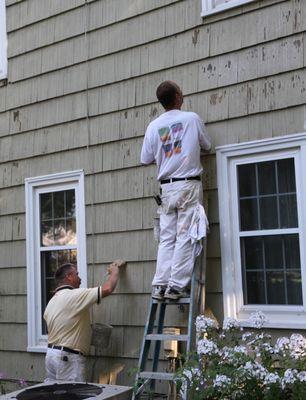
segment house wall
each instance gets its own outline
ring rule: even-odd
[[[306,88],[305,55],[306,2],[302,0],[261,0],[202,20],[200,0],[64,0],[6,0],[8,40],[8,84],[0,87],[0,367],[9,377],[39,381],[44,378],[44,354],[27,353],[25,206],[24,178],[84,168],[86,176],[85,181],[88,276],[89,286],[100,283],[108,263],[119,257],[128,260],[128,267],[122,275],[116,292],[93,311],[94,321],[109,323],[114,326],[111,344],[98,358],[91,357],[91,380],[98,380],[98,370],[108,371],[126,366],[118,377],[118,384],[132,383],[127,371],[137,364],[156,256],[156,245],[153,239],[152,224],[155,208],[152,196],[158,189],[155,179],[155,167],[140,167],[139,157],[145,126],[162,111],[155,99],[155,88],[162,80],[171,79],[181,84],[185,97],[185,108],[197,112],[205,121],[214,146],[282,135],[304,131]],[[215,154],[213,150],[203,161],[205,170],[203,179],[210,223],[208,243],[207,303],[217,317],[222,320],[222,293]],[[176,311],[169,318],[168,325],[185,326],[186,314]]]

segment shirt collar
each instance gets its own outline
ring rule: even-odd
[[[75,288],[69,285],[63,285],[58,287],[55,289],[55,292],[57,292],[61,290],[67,289],[72,290]]]

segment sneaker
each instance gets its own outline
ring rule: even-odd
[[[189,293],[184,288],[182,289],[177,290],[171,287],[167,287],[167,288],[165,292],[164,297],[166,299],[176,300],[183,297],[189,297]]]
[[[153,286],[152,289],[152,298],[158,300],[163,300],[166,288],[165,286]]]

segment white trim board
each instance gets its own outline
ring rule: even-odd
[[[5,0],[0,0],[0,80],[8,78],[7,77],[7,42],[6,23],[6,11]]]

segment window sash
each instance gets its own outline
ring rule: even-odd
[[[306,133],[290,135],[224,146],[216,148],[217,158],[218,190],[219,196],[220,228],[222,266],[224,316],[238,318],[244,326],[248,326],[247,320],[251,313],[259,309],[267,313],[269,321],[265,326],[279,328],[304,328],[306,321],[306,278],[305,251],[306,213],[303,209],[302,202],[306,197],[306,177],[303,173],[306,169]],[[287,233],[299,233],[303,299],[303,306],[289,305],[244,305],[242,287],[242,276],[240,242],[242,237],[264,235],[286,234]],[[237,172],[237,164],[252,163],[281,159],[282,158],[295,158],[295,169],[298,217],[298,228],[248,231],[240,232],[238,212],[239,208]]]
[[[42,335],[42,319],[41,321],[42,309],[41,255],[43,251],[77,250],[78,267],[80,275],[82,279],[82,287],[87,287],[86,246],[85,217],[84,182],[84,172],[80,170],[70,172],[26,179],[26,222],[27,230],[26,234],[27,240],[27,276],[28,298],[28,351],[41,352],[46,351],[47,335]],[[40,209],[39,194],[75,189],[76,217],[77,245],[41,246],[40,237]]]

